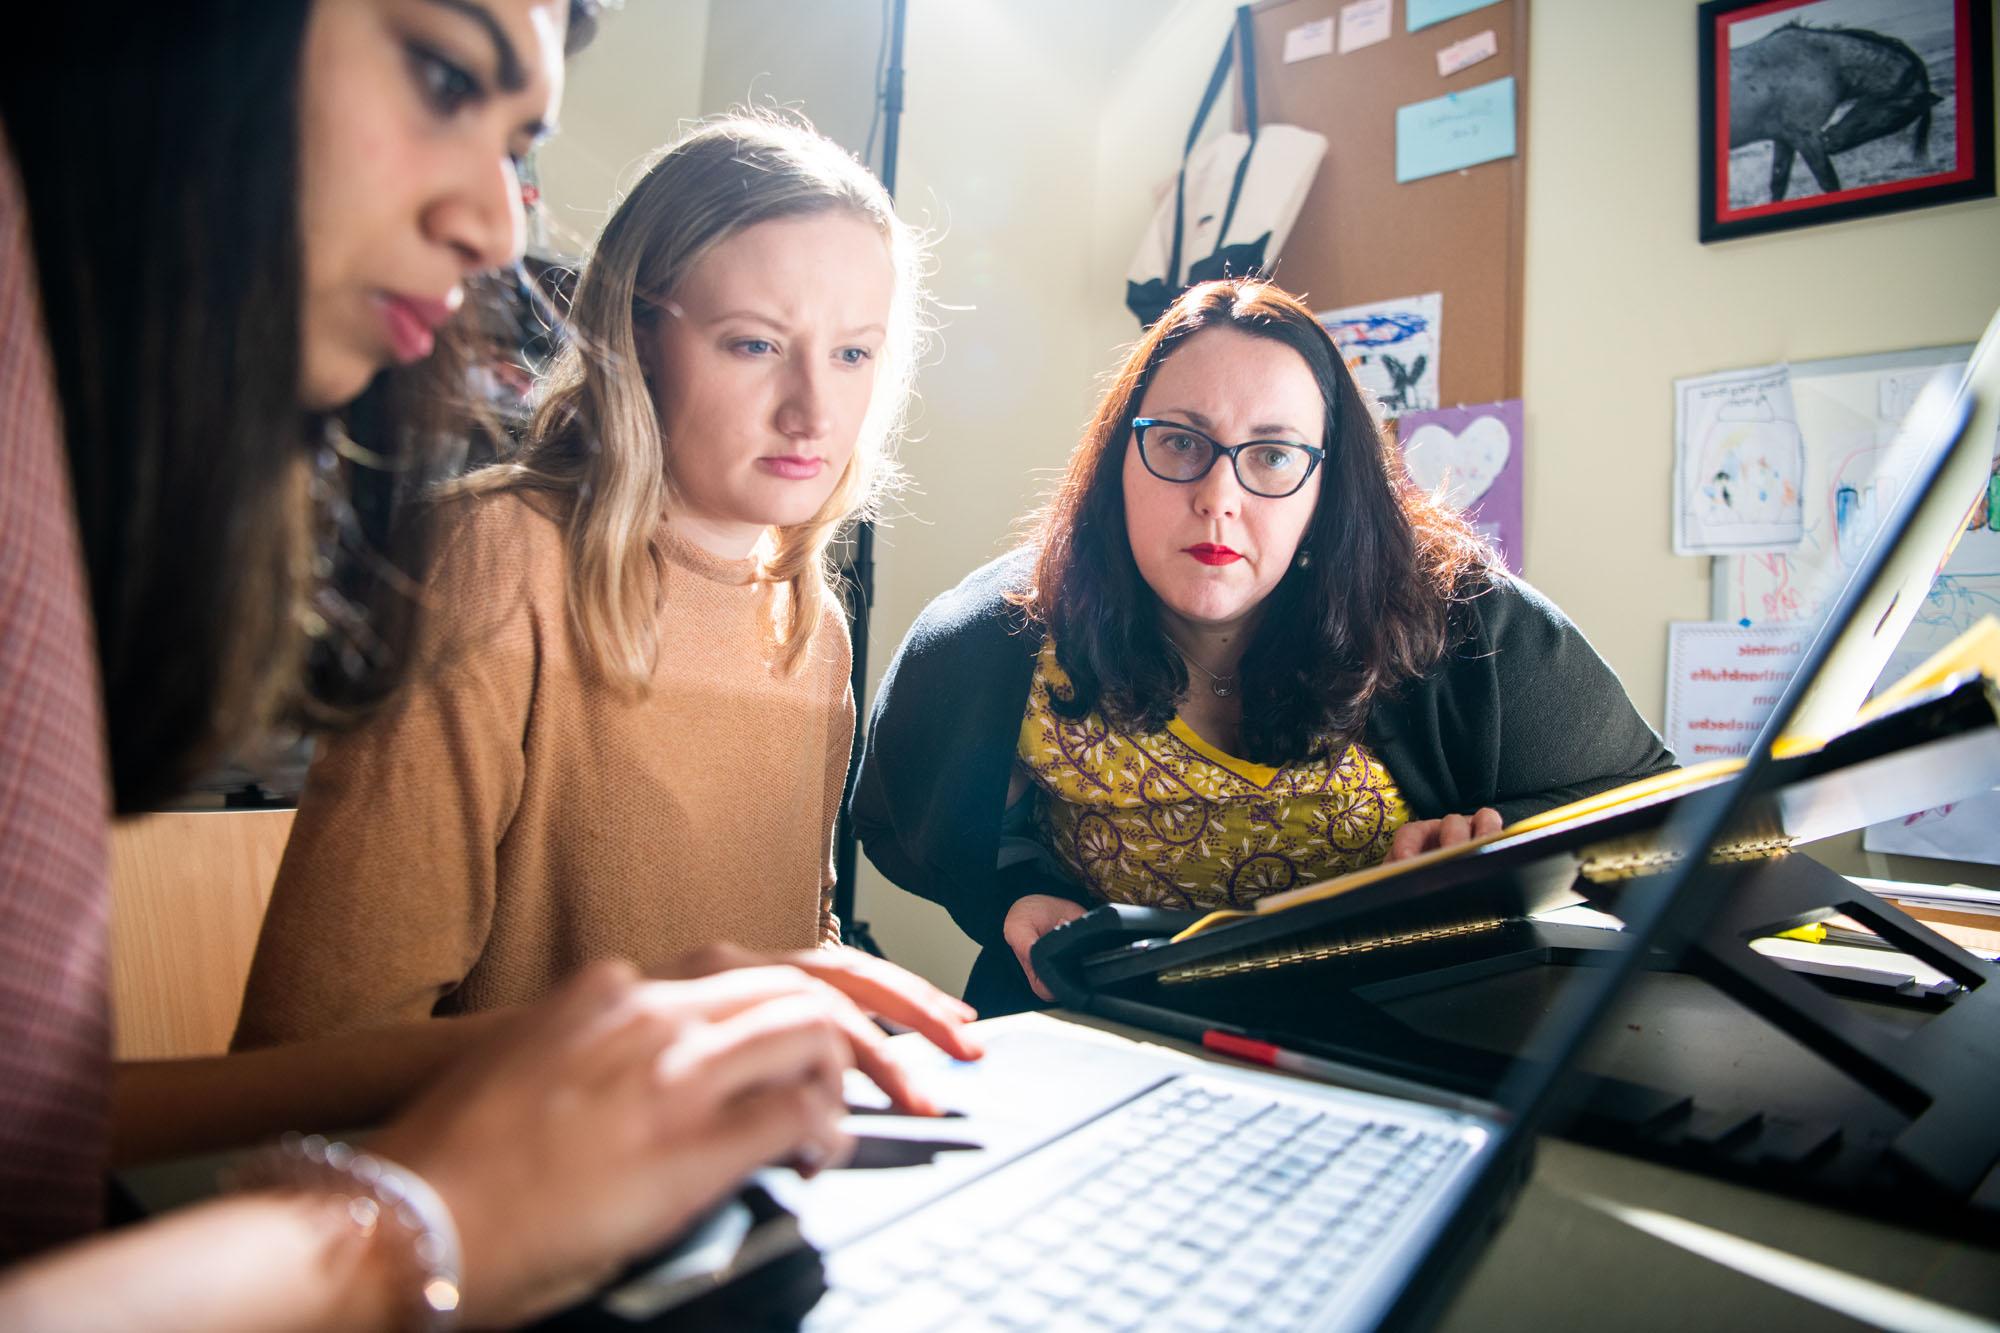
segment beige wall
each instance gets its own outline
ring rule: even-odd
[[[584,254],[603,226],[617,197],[635,178],[649,152],[675,137],[682,123],[700,114],[700,93],[709,19],[709,0],[627,0],[622,8],[607,11],[594,42],[571,61],[559,132],[536,156],[552,231],[547,249],[556,254]]]
[[[700,96],[704,115],[744,107],[784,107],[804,114],[819,131],[859,156],[864,154],[873,109],[875,68],[882,44],[884,8],[880,0],[724,0],[711,4]],[[870,165],[881,162],[879,147]]]

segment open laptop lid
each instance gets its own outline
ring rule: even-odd
[[[1733,781],[1698,793],[1679,808],[1662,833],[1661,846],[1682,851],[1677,867],[1629,893],[1622,949],[1602,968],[1587,969],[1575,1001],[1558,1005],[1533,1041],[1532,1058],[1515,1062],[1496,1098],[1510,1118],[1509,1137],[1535,1132],[1600,1024],[1653,950],[1676,954],[1710,917],[1720,877],[1707,875],[1707,853],[1765,787],[1777,738],[1800,733],[1822,718],[1839,719],[1828,731],[1846,723],[1866,697],[1964,528],[1989,477],[2000,408],[2000,315],[1996,315],[1956,384],[1944,374],[1927,386],[1884,458],[1877,480],[1896,496],[1839,598],[1826,611],[1803,660]]]

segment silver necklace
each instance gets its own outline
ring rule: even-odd
[[[1193,667],[1207,677],[1210,683],[1209,687],[1213,695],[1224,698],[1232,696],[1238,687],[1238,676],[1234,674],[1224,676],[1214,673],[1193,658],[1184,647],[1172,635],[1166,635],[1177,650],[1186,664]]]

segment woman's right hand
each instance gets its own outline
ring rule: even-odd
[[[1086,909],[1076,902],[1052,895],[1032,894],[1017,899],[1007,912],[1003,925],[1003,939],[1013,950],[1034,993],[1044,1001],[1053,1001],[1055,997],[1043,984],[1031,965],[1030,954],[1035,942],[1057,927],[1086,914]]]
[[[1412,858],[1429,852],[1460,845],[1499,833],[1504,825],[1499,812],[1491,807],[1483,807],[1469,815],[1451,814],[1435,819],[1406,822],[1395,831],[1384,863],[1392,863]]]
[[[760,1166],[788,1159],[813,1167],[843,1160],[853,1145],[843,1131],[842,1075],[855,1061],[850,1031],[866,1024],[851,1003],[827,986],[787,967],[744,968],[685,982],[644,982],[624,964],[597,964],[441,1075],[408,1111],[368,1141],[368,1149],[423,1176],[451,1207],[463,1241],[465,1321],[473,1327],[520,1322],[579,1299],[636,1255],[665,1241]]]

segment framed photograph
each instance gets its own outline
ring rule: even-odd
[[[1700,84],[1700,240],[1706,242],[1994,195],[1992,0],[1712,0],[1699,6]]]

